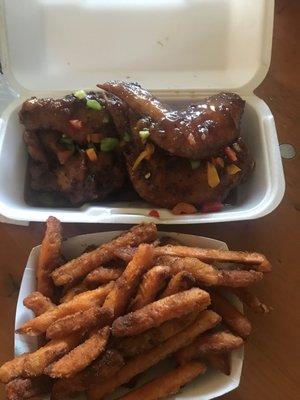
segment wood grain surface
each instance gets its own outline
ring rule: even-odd
[[[300,303],[300,251],[298,256],[300,237],[299,223],[300,209],[300,146],[300,27],[300,0],[282,0],[276,2],[272,61],[269,73],[264,81],[256,91],[257,95],[265,100],[274,114],[280,143],[291,143],[296,149],[296,157],[283,161],[286,180],[286,191],[284,199],[278,208],[270,215],[258,220],[217,224],[160,227],[162,229],[202,235],[226,241],[231,249],[240,249],[260,251],[266,254],[273,264],[273,272],[262,282],[256,285],[256,292],[265,303],[274,307],[274,311],[270,315],[264,316],[248,313],[254,327],[253,333],[246,346],[244,366],[240,385],[237,389],[221,398],[229,400],[295,400],[300,397],[299,349],[300,317],[299,307]],[[13,334],[14,316],[18,292],[24,266],[31,248],[40,242],[44,231],[44,225],[32,222],[29,227],[24,227],[2,224],[0,226],[0,364],[13,356]],[[73,224],[64,224],[65,236],[108,230],[123,229],[127,225]],[[0,399],[4,398],[3,387],[0,388]]]

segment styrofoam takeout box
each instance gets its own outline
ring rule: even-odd
[[[227,376],[213,370],[209,369],[204,375],[199,377],[188,385],[178,394],[171,399],[194,400],[208,400],[222,395],[238,387],[240,380],[244,354],[243,348],[231,352],[231,375]],[[30,293],[36,289],[36,283],[35,272],[40,246],[33,248],[29,256],[24,272],[18,299],[15,323],[16,330],[25,322],[35,315],[23,305],[23,299]],[[120,231],[113,231],[82,235],[71,238],[65,241],[63,247],[63,253],[67,260],[79,256],[87,246],[94,244],[99,245],[110,240],[122,232]],[[159,237],[166,235],[170,236],[178,240],[185,245],[216,249],[228,249],[226,243],[216,240],[199,236],[176,233],[164,232],[159,232]],[[15,334],[15,355],[19,355],[25,352],[32,351],[37,348],[37,338],[30,336]],[[152,378],[167,368],[168,364],[164,362],[152,368],[147,374],[145,380]],[[233,303],[242,311],[242,305],[236,298],[232,298]],[[125,390],[119,390],[117,395],[123,394]]]
[[[1,57],[4,72],[19,97],[3,112],[0,129],[0,213],[8,217],[22,220],[43,221],[51,214],[65,222],[91,222],[134,223],[155,220],[147,215],[152,206],[142,201],[133,203],[118,202],[117,194],[114,202],[102,204],[86,204],[80,208],[66,209],[30,207],[24,200],[24,187],[27,156],[22,137],[23,128],[18,121],[18,112],[23,101],[32,95],[58,97],[79,88],[93,89],[97,83],[112,79],[136,81],[163,100],[172,103],[184,105],[210,94],[226,90],[233,91],[241,95],[247,102],[242,124],[242,134],[255,160],[256,166],[253,174],[245,184],[239,187],[237,204],[216,213],[181,216],[174,216],[168,210],[160,209],[160,223],[177,224],[217,222],[259,218],[271,212],[280,202],[283,196],[285,184],[274,119],[266,103],[254,95],[253,90],[262,82],[269,68],[271,51],[274,0],[253,1],[227,0],[146,0],[142,2],[117,0],[33,0],[22,2],[15,0],[0,0],[2,7],[1,36],[2,40]]]

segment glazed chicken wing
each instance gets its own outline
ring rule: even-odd
[[[63,200],[76,206],[92,200],[102,200],[111,193],[121,188],[125,178],[125,169],[122,154],[118,151],[119,144],[118,133],[123,132],[126,123],[125,112],[127,106],[119,99],[112,94],[108,94],[101,92],[87,92],[82,91],[85,98],[78,98],[73,94],[57,99],[48,98],[42,99],[32,98],[24,102],[19,114],[20,120],[25,126],[24,140],[30,155],[28,173],[30,189],[34,192],[29,194],[33,201],[41,199],[46,203],[53,203],[59,196]],[[40,195],[48,191],[46,196]]]
[[[171,155],[157,146],[151,146],[150,142],[144,146],[138,142],[138,138],[133,134],[130,143],[126,144],[124,151],[128,171],[130,178],[137,193],[146,201],[160,207],[172,208],[182,202],[200,206],[204,204],[223,201],[228,195],[231,190],[246,179],[253,166],[252,159],[248,152],[247,148],[240,138],[234,145],[239,151],[234,153],[238,156],[234,164],[237,169],[233,173],[229,173],[230,169],[233,164],[226,154],[224,149],[220,150],[217,157],[213,158],[213,162],[218,161],[219,165],[213,166],[218,175],[219,183],[212,187],[210,186],[208,178],[208,164],[213,165],[211,161],[204,160],[198,161],[196,165],[188,159]],[[137,164],[139,157],[145,150],[145,148],[152,148],[149,157],[145,157]],[[138,129],[140,129],[141,121],[138,125]]]
[[[19,114],[20,122],[24,125],[27,130],[48,129],[54,130],[66,135],[79,143],[84,143],[88,135],[99,132],[99,127],[104,135],[116,126],[121,129],[124,119],[122,109],[123,103],[112,94],[104,94],[100,92],[87,92],[85,99],[78,99],[72,94],[66,96],[58,99],[46,98],[40,99],[33,97],[24,102]],[[98,110],[87,106],[88,101],[99,103]],[[112,120],[109,111],[113,107],[114,113]],[[112,128],[112,122],[114,122],[114,126]]]
[[[147,91],[143,89],[137,84],[124,82],[113,81],[98,85],[99,87],[115,95],[125,102],[137,115],[149,117],[149,128],[151,141],[171,154],[195,160],[209,157],[216,154],[222,147],[236,140],[239,136],[240,121],[244,108],[245,103],[238,95],[231,93],[221,93],[207,98],[195,105],[190,105],[185,111],[175,111],[164,105]]]

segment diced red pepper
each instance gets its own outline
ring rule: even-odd
[[[180,202],[174,207],[173,208],[171,211],[174,215],[186,215],[193,214],[197,213],[197,210],[195,206],[191,204],[182,202]]]
[[[223,168],[224,168],[224,160],[220,157],[215,157],[217,158],[212,158],[212,162],[216,167],[219,166]]]
[[[226,148],[224,149],[227,156],[230,160],[234,162],[235,161],[237,161],[237,157],[235,152],[231,147],[227,146],[228,147],[224,147]]]
[[[72,127],[76,129],[81,129],[83,125],[81,120],[75,119],[71,120],[69,122]]]
[[[148,215],[152,217],[159,218],[160,218],[160,215],[158,211],[154,209],[153,209],[149,211]]]
[[[223,208],[223,204],[219,201],[214,202],[204,203],[201,208],[201,212],[204,213],[218,212],[219,211]]]

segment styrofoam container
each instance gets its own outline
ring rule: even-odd
[[[32,96],[45,96],[58,97],[79,88],[94,89],[97,83],[112,79],[137,81],[164,101],[176,105],[184,105],[208,95],[226,90],[237,92],[247,101],[242,124],[242,134],[254,158],[256,166],[250,179],[238,188],[238,202],[217,213],[175,216],[165,209],[158,209],[160,213],[159,223],[174,224],[200,223],[230,221],[259,218],[271,212],[280,202],[284,193],[285,184],[274,119],[266,103],[254,95],[253,91],[264,79],[270,64],[274,4],[273,0],[254,1],[250,0],[146,0],[142,2],[118,0],[29,0],[22,2],[15,0],[0,0],[2,8],[1,39],[1,58],[4,72],[10,84],[20,97],[3,112],[0,129],[0,213],[8,217],[22,220],[43,221],[51,214],[65,222],[92,222],[135,223],[154,220],[147,213],[154,207],[142,201],[131,203],[119,202],[117,194],[114,202],[85,205],[79,208],[43,208],[30,206],[24,202],[24,186],[27,156],[22,137],[23,128],[18,121],[18,112],[23,101]]]
[[[207,372],[189,384],[185,386],[183,390],[171,399],[194,400],[208,400],[222,395],[238,387],[240,380],[244,354],[244,349],[241,348],[232,352],[231,357],[231,375],[227,376],[209,368]],[[16,330],[25,322],[29,319],[33,318],[34,314],[23,305],[23,299],[30,293],[36,289],[36,280],[35,269],[36,269],[40,246],[33,248],[29,256],[24,272],[18,299],[15,323]],[[86,247],[93,244],[99,245],[110,240],[122,232],[120,231],[80,235],[64,241],[63,252],[67,260],[79,256]],[[186,245],[225,250],[228,249],[226,243],[213,239],[197,236],[177,233],[163,232],[159,232],[159,237],[167,235],[179,240]],[[31,336],[15,334],[15,355],[19,355],[29,351],[34,351],[37,347],[37,338]],[[166,361],[154,367],[146,374],[145,381],[150,379],[167,369],[169,365]],[[240,311],[243,311],[242,304],[235,297],[230,300],[238,307]],[[114,398],[126,392],[125,389],[121,389],[111,398]]]

